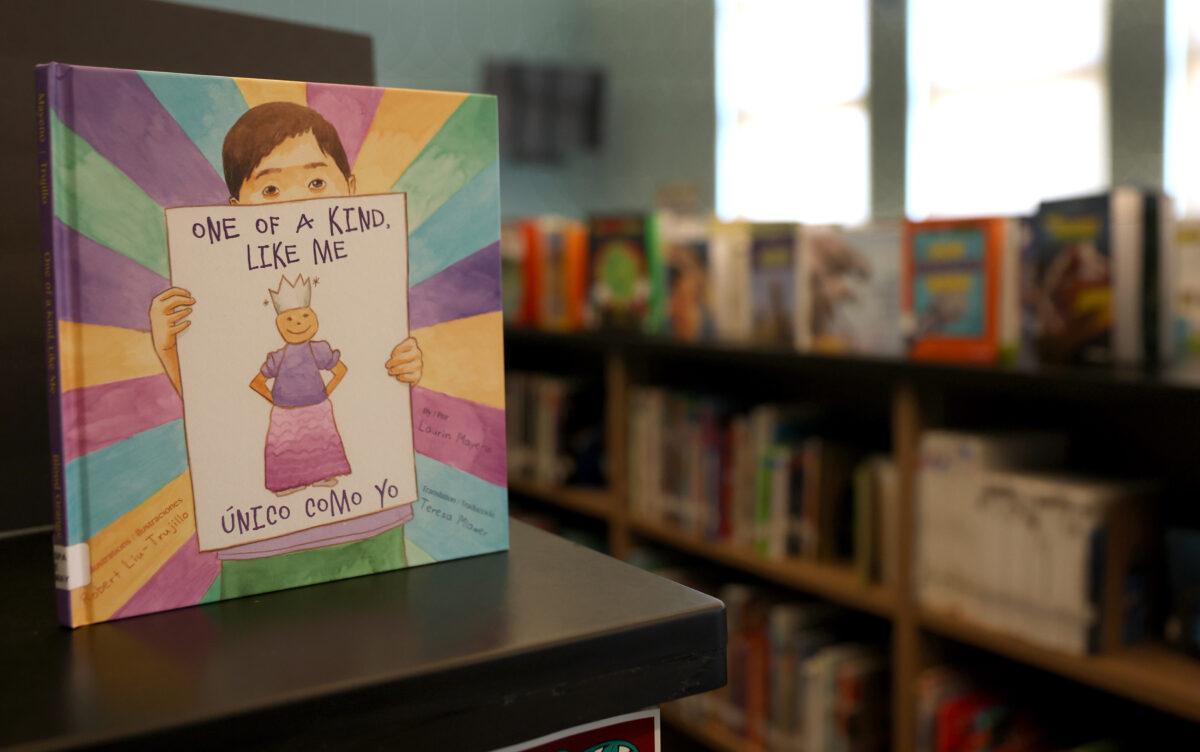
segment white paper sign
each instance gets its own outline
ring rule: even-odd
[[[172,285],[188,290],[196,300],[188,328],[178,334],[185,430],[200,550],[221,549],[359,517],[412,502],[417,498],[409,387],[388,375],[385,365],[393,348],[408,336],[408,286],[406,198],[403,193],[242,206],[185,207],[166,210]],[[345,375],[327,398],[324,387],[344,365]],[[275,404],[250,386],[259,375]]]

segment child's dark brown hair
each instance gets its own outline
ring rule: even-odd
[[[229,130],[223,143],[222,158],[226,181],[231,197],[237,198],[242,185],[261,161],[284,140],[311,131],[322,151],[334,161],[347,180],[351,175],[348,159],[336,129],[319,113],[305,106],[289,102],[268,102],[252,108],[242,115]]]

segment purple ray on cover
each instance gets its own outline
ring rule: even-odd
[[[149,429],[182,418],[182,403],[166,375],[161,374],[96,385],[64,392],[61,396],[64,464],[72,460],[128,438]]]
[[[88,67],[69,68],[72,79],[69,83],[72,107],[58,113],[61,120],[127,176],[158,204],[164,207],[225,203],[229,197],[224,181],[136,72]]]
[[[410,329],[420,328],[451,320],[500,310],[502,305],[501,293],[496,281],[499,277],[500,256],[499,242],[489,245],[414,286],[410,289],[409,306]]]
[[[309,83],[307,87],[307,104],[326,118],[337,129],[349,163],[352,169],[359,151],[373,120],[375,112],[384,90],[376,87],[355,87],[333,84]]]
[[[59,295],[58,319],[83,323],[107,325],[146,331],[150,330],[148,311],[153,297],[170,286],[169,280],[123,255],[84,236],[55,218],[56,241],[62,239],[67,252],[59,257],[59,266],[56,270],[59,289],[67,293]]]
[[[219,551],[218,555],[221,560],[250,559],[357,541],[372,537],[412,520],[414,514],[410,503],[380,511],[376,513],[303,530],[276,538],[244,544]]]
[[[169,560],[120,608],[109,618],[118,619],[148,613],[194,605],[199,602],[220,572],[220,563],[215,553],[198,551],[198,537],[194,533]]]
[[[473,475],[487,482],[502,486],[507,484],[505,415],[503,410],[415,386],[411,391],[414,422],[414,448],[418,453]]]

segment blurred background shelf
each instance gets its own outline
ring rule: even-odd
[[[630,527],[633,532],[679,550],[710,560],[786,587],[820,596],[838,604],[890,619],[895,613],[896,597],[890,589],[864,582],[851,567],[796,559],[775,560],[764,558],[742,547],[722,542],[705,540],[662,524],[640,519],[635,516],[630,519]]]
[[[1097,655],[1076,656],[1032,644],[1012,635],[972,623],[959,617],[923,609],[920,613],[920,625],[927,630],[1055,674],[1200,722],[1200,661],[1154,643],[1144,643]]]
[[[751,745],[719,723],[694,719],[688,717],[668,703],[661,710],[663,721],[697,742],[716,752],[760,752],[763,748],[757,745]]]
[[[514,493],[600,520],[609,520],[614,512],[614,505],[611,493],[604,489],[558,485],[518,479],[510,479],[509,488]]]

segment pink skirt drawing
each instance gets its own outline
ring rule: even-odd
[[[272,406],[265,448],[265,485],[268,490],[276,492],[302,487],[331,477],[351,474],[351,469],[334,418],[331,400],[325,400],[317,404],[300,407]]]

